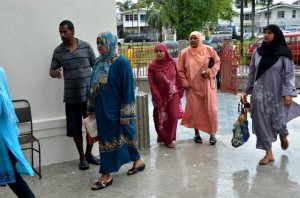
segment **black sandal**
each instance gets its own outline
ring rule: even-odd
[[[103,189],[108,186],[112,184],[113,182],[113,178],[111,178],[111,180],[107,182],[105,181],[98,181],[95,183],[94,184],[91,188],[93,190],[99,190]],[[95,184],[96,187],[94,187]]]
[[[217,141],[216,137],[214,136],[210,136],[210,138],[209,142],[211,145],[215,145]]]
[[[144,163],[142,164],[141,165],[137,167],[132,167],[129,171],[128,169],[127,175],[133,175],[140,171],[143,171],[145,168],[145,164]]]
[[[201,136],[196,136],[193,138],[195,143],[202,143],[202,139]]]

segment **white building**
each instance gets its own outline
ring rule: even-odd
[[[138,8],[140,9],[135,9],[122,12],[122,16],[124,32],[127,32],[140,33],[149,31],[146,20],[146,15],[147,9],[143,8]]]
[[[10,0],[2,0],[0,6],[0,24],[1,28],[0,35],[0,55],[1,53],[0,65],[5,69],[11,94],[13,99],[27,99],[31,102],[35,134],[40,139],[42,154],[42,164],[46,165],[80,158],[72,138],[66,137],[65,120],[65,109],[63,101],[63,94],[64,88],[63,79],[53,79],[48,75],[54,48],[62,42],[58,31],[60,22],[66,19],[71,20],[74,24],[76,37],[90,43],[98,56],[96,44],[96,37],[100,32],[109,30],[116,34],[116,22],[115,1],[107,0],[91,0],[87,1],[75,0],[70,1],[66,0],[55,1],[51,0],[32,0],[28,1]],[[99,153],[96,144],[93,151],[97,156]]]
[[[295,25],[299,25],[300,27],[300,1],[297,1],[292,4],[284,3],[282,2],[271,5],[270,4],[269,11],[269,24],[275,24],[284,29],[289,26]],[[255,20],[256,32],[261,33],[263,32],[263,27],[267,26],[268,12],[267,6],[262,8],[256,8],[255,15],[256,13]],[[248,6],[248,8],[244,8],[244,30],[249,33],[250,32],[251,34],[252,26],[252,17],[251,6]],[[238,16],[233,18],[233,24],[234,22],[238,28],[240,25],[240,16]],[[240,13],[240,9],[236,9],[237,12]]]

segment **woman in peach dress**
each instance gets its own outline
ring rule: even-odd
[[[202,139],[198,130],[208,133],[210,136],[210,144],[214,145],[217,141],[215,136],[218,128],[217,107],[217,101],[215,81],[215,77],[220,67],[220,59],[216,52],[212,47],[204,45],[202,42],[202,38],[201,33],[195,31],[191,33],[189,38],[190,42],[190,46],[182,50],[178,58],[178,71],[182,80],[183,86],[186,92],[186,101],[185,114],[180,124],[190,128],[194,128],[195,132],[194,142],[198,143],[202,143]],[[213,57],[214,61],[213,67],[209,68],[209,62],[211,57]]]

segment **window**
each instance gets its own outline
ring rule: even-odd
[[[265,12],[265,19],[267,19],[268,17],[268,12]],[[271,18],[271,12],[269,12],[269,19]]]
[[[125,20],[128,21],[132,21],[132,15],[125,15]]]
[[[285,15],[284,11],[278,11],[277,16],[277,18],[284,18],[284,13]]]
[[[252,14],[245,14],[244,16],[244,20],[252,20]]]
[[[134,20],[137,21],[138,19],[138,15],[136,13],[134,16]]]
[[[140,15],[140,21],[143,22],[145,21],[145,15]]]
[[[292,10],[292,18],[296,18],[296,10]]]

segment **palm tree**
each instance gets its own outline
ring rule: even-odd
[[[158,31],[159,33],[159,39],[161,43],[162,39],[162,23],[160,15],[160,10],[159,10],[152,8],[149,11],[148,9],[146,16],[147,20],[147,24],[152,28]]]
[[[133,4],[132,0],[123,0],[123,2],[116,2],[116,6],[117,4],[119,6],[119,10],[123,12],[124,11],[130,10],[132,5],[133,5]]]

